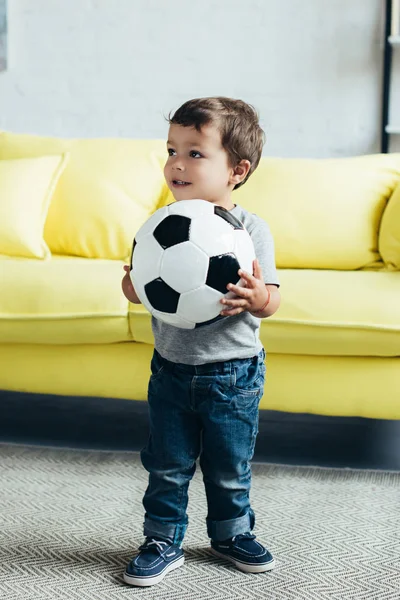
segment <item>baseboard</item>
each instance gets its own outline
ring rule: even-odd
[[[115,450],[140,450],[146,443],[148,435],[148,418],[146,402],[106,398],[76,397],[32,394],[4,391],[0,391],[0,442],[23,443],[50,446]],[[262,410],[260,414],[259,430],[254,457],[254,461],[290,464],[356,468],[400,470],[400,421],[394,421],[287,413]]]

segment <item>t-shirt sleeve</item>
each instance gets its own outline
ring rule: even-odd
[[[275,261],[275,254],[274,241],[268,224],[260,218],[258,218],[256,223],[250,232],[249,232],[254,245],[256,256],[260,264],[262,271],[265,284],[272,284],[280,287]]]

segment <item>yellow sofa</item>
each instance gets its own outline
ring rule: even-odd
[[[163,180],[162,167],[166,155],[164,142],[157,140],[68,140],[2,132],[0,142],[0,390],[145,400],[153,340],[149,316],[143,306],[128,304],[121,291],[120,283],[134,234],[153,211],[172,200]],[[267,220],[274,234],[283,303],[275,316],[262,322],[261,336],[268,353],[268,376],[261,408],[281,411],[392,419],[400,419],[400,154],[319,160],[263,158],[257,171],[241,189],[234,193],[234,200]]]

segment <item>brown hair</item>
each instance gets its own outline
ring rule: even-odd
[[[212,123],[216,125],[221,134],[221,142],[228,155],[230,165],[235,168],[244,158],[250,162],[250,169],[245,179],[233,188],[236,189],[243,185],[258,166],[265,141],[265,134],[259,124],[258,114],[254,107],[241,100],[224,97],[208,97],[189,100],[182,105],[173,115],[169,114],[167,122],[187,127],[193,126],[198,132],[204,126]]]

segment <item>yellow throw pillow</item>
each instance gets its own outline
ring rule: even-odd
[[[351,270],[370,266],[380,260],[378,248],[378,235],[380,223],[387,201],[400,179],[400,153],[387,155],[375,155],[336,159],[292,159],[262,158],[258,168],[245,185],[233,193],[233,200],[266,220],[270,226],[275,241],[277,266],[281,268],[298,268]]]
[[[163,171],[158,157],[161,153],[167,155],[165,141],[155,140],[107,139],[64,139],[3,132],[0,136],[0,159],[38,156],[48,154],[69,153],[68,165],[61,177],[48,212],[44,233],[44,238],[53,254],[72,255],[90,258],[128,259],[134,236],[139,228],[157,207],[164,182]]]
[[[0,254],[15,256],[44,259],[49,257],[50,251],[44,240],[44,225],[53,193],[67,160],[67,154],[51,156],[44,156],[36,158],[24,158],[13,160],[0,160]]]
[[[384,262],[391,268],[396,269],[400,269],[400,184],[399,184],[391,197],[385,210],[382,218],[379,239],[379,249]]]

